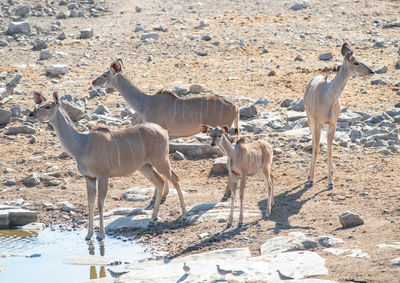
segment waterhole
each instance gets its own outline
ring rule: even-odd
[[[59,229],[47,229],[39,232],[17,229],[13,230],[0,230],[0,282],[9,283],[42,282],[49,283],[63,283],[80,282],[88,280],[106,277],[110,277],[107,268],[117,271],[124,271],[124,262],[131,262],[135,260],[143,260],[152,256],[144,247],[142,247],[130,239],[124,239],[107,236],[101,243],[96,240],[88,242],[84,240],[87,230],[73,231],[63,231]],[[121,261],[121,265],[107,266],[70,265],[62,263],[65,259],[78,254],[87,254],[103,256]]]

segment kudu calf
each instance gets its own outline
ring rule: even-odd
[[[267,141],[261,140],[255,140],[248,143],[243,140],[245,139],[239,139],[233,147],[231,141],[228,137],[229,127],[221,127],[212,128],[206,125],[200,125],[202,132],[209,134],[212,140],[211,145],[213,146],[218,145],[228,158],[227,165],[229,172],[228,186],[231,190],[231,205],[230,216],[227,224],[227,228],[232,225],[236,190],[239,178],[241,178],[240,187],[240,211],[238,227],[241,227],[243,222],[243,203],[244,193],[247,177],[258,173],[262,175],[266,181],[266,187],[268,202],[266,212],[266,217],[269,217],[272,208],[274,204],[273,188],[271,170],[273,158],[273,151],[271,146]]]

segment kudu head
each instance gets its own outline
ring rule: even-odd
[[[344,63],[348,69],[351,73],[351,74],[359,76],[371,75],[375,74],[373,73],[375,72],[364,63],[356,58],[353,54],[353,50],[351,49],[347,43],[344,43],[342,47],[341,52],[344,57]]]
[[[226,133],[229,133],[229,129],[227,126],[221,127],[218,126],[214,128],[211,127],[206,125],[200,125],[201,132],[208,134],[211,138],[211,146],[215,146],[219,144],[220,144],[222,136]]]
[[[55,117],[57,111],[60,105],[59,98],[57,92],[53,92],[53,102],[46,102],[46,101],[45,97],[40,94],[39,92],[35,91],[33,91],[33,98],[35,102],[38,106],[31,112],[29,113],[28,118],[30,120],[35,120],[37,119],[42,122],[46,122]]]
[[[116,76],[118,73],[122,73],[123,65],[122,58],[121,60],[120,58],[115,61],[112,62],[109,68],[109,70],[104,73],[94,80],[92,83],[93,86],[101,87],[106,88],[110,87],[114,87],[114,80]]]

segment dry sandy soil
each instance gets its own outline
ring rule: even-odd
[[[31,50],[31,38],[25,37],[28,44],[22,48],[14,39],[2,49],[0,70],[9,72],[6,82],[14,71],[22,71],[23,77],[16,94],[1,108],[8,109],[17,105],[24,109],[35,107],[30,95],[33,89],[49,94],[56,89],[61,96],[68,93],[78,97],[87,97],[92,80],[107,69],[113,57],[122,56],[125,66],[125,74],[137,86],[147,93],[153,93],[161,88],[171,89],[178,85],[187,87],[195,83],[203,85],[208,94],[220,94],[230,98],[266,99],[271,103],[258,111],[275,111],[286,98],[300,99],[307,83],[313,76],[323,73],[333,78],[333,67],[341,63],[340,47],[345,40],[354,48],[356,55],[363,59],[374,69],[386,65],[389,70],[382,76],[388,85],[370,85],[370,79],[359,78],[351,79],[341,97],[342,105],[354,110],[363,110],[375,115],[393,107],[398,101],[396,83],[400,77],[395,65],[399,57],[399,28],[382,29],[383,24],[399,21],[400,1],[309,1],[310,7],[299,11],[291,11],[292,1],[201,1],[114,1],[97,2],[110,10],[99,17],[61,19],[62,29],[67,36],[62,45],[54,44],[56,35],[46,36],[51,52],[60,51],[67,53],[65,57],[57,56],[44,62],[44,66],[37,64],[39,53]],[[359,248],[369,254],[371,258],[353,258],[320,253],[326,259],[329,272],[324,278],[346,282],[399,282],[400,268],[389,264],[390,259],[399,257],[399,250],[376,248],[377,244],[399,242],[400,224],[400,178],[397,173],[400,167],[399,156],[389,157],[378,154],[373,149],[334,147],[335,173],[334,178],[335,190],[327,191],[326,151],[322,151],[317,166],[315,187],[307,189],[305,183],[311,154],[293,147],[295,154],[287,154],[289,145],[282,148],[283,152],[272,165],[275,178],[275,206],[269,221],[245,217],[243,230],[224,230],[226,224],[212,220],[188,226],[176,219],[181,215],[177,196],[169,196],[160,209],[160,224],[151,231],[144,232],[137,237],[139,241],[168,252],[171,257],[230,247],[249,247],[254,255],[259,254],[259,248],[265,239],[295,231],[301,231],[311,236],[332,235],[346,240],[342,248]],[[10,187],[2,186],[1,198],[4,202],[23,198],[29,207],[39,211],[39,220],[48,224],[64,224],[80,227],[77,222],[87,218],[86,193],[84,179],[80,176],[73,159],[61,160],[56,157],[63,152],[56,135],[41,124],[34,144],[29,143],[30,137],[20,135],[9,138],[4,138],[5,128],[0,128],[1,173],[6,168],[12,168],[16,172],[0,175],[1,183],[13,177],[18,185]],[[172,167],[180,177],[187,208],[201,203],[219,201],[225,189],[227,177],[209,177],[212,159],[176,161],[171,156]],[[106,203],[107,209],[133,206],[121,196],[129,187],[150,185],[138,172],[131,176],[112,179]],[[263,180],[259,177],[250,177],[245,192],[245,207],[265,209],[266,197]],[[41,184],[31,188],[23,187],[21,180],[31,172],[44,173],[51,171],[61,171],[61,186],[47,187]],[[153,25],[161,23],[169,31],[159,33],[160,39],[147,44],[141,42],[139,33],[133,32],[137,23],[151,31]],[[350,229],[342,229],[337,214],[347,210],[360,214],[366,224]],[[125,100],[115,92],[104,97],[90,100],[87,109],[92,110],[100,104],[107,106],[112,113],[117,113],[116,104]],[[55,82],[45,75],[44,67],[54,63],[63,63],[70,66],[70,71]],[[61,201],[71,201],[77,210],[72,214],[55,210],[45,211],[43,203],[57,203]],[[49,30],[54,17],[28,17],[29,23]],[[76,41],[83,28],[93,28],[96,36],[90,39]],[[332,51],[334,59],[328,62],[318,60],[318,54]],[[277,133],[271,133],[270,140],[288,144]],[[196,30],[201,20],[207,20],[210,26]],[[372,48],[375,41],[384,41],[384,48]],[[208,231],[210,237],[200,240],[197,234]],[[205,33],[213,37],[211,41],[200,40]],[[67,10],[54,1],[55,10]],[[11,19],[2,18],[2,25],[6,27]],[[199,51],[205,51],[209,54],[203,57],[195,54]],[[142,6],[142,13],[135,12],[135,5]],[[294,61],[296,55],[301,55],[305,61]],[[266,76],[272,70],[276,72],[276,76]],[[90,58],[83,58],[84,51],[89,54]],[[144,208],[147,203],[134,204]],[[17,120],[8,125],[19,125]],[[367,93],[358,92],[363,87]],[[149,54],[154,58],[147,62]],[[226,80],[233,76],[238,80]],[[218,40],[219,46],[211,45]]]

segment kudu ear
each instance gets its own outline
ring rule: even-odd
[[[120,62],[121,62],[123,61],[119,59],[117,60],[112,62],[110,66],[110,71],[114,74],[122,71],[122,67]]]
[[[353,53],[352,49],[350,47],[347,43],[344,43],[341,50],[342,55],[345,56],[350,52],[352,53],[348,56],[351,56]]]
[[[223,130],[227,133],[229,133],[229,127],[225,125],[225,126],[222,127]]]
[[[40,104],[44,102],[45,101],[47,100],[37,91],[34,91],[32,92],[33,98],[36,104]]]
[[[59,104],[59,97],[57,92],[55,90],[53,93],[53,99],[55,104]]]
[[[199,125],[201,132],[206,133],[209,131],[209,126],[202,124],[200,125]]]

